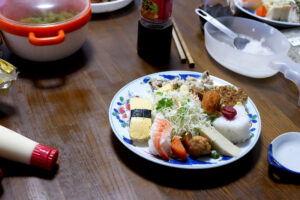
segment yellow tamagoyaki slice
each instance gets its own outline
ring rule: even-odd
[[[150,99],[142,98],[133,98],[131,99],[130,100],[130,111],[131,109],[130,124],[129,132],[131,140],[144,140],[149,138],[150,131],[152,123],[151,119],[152,103]]]
[[[139,109],[143,109],[152,110],[152,103],[150,99],[142,98],[134,97],[136,98],[131,98],[130,101],[130,110]]]

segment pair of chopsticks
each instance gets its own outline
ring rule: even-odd
[[[173,22],[173,26],[172,35],[176,46],[182,63],[186,63],[186,61],[188,61],[189,67],[193,68],[195,64],[194,65],[194,60],[193,60],[185,42],[182,36],[174,19],[171,21]]]

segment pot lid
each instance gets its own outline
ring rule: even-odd
[[[65,32],[70,32],[74,30],[79,28],[87,23],[91,17],[90,4],[90,0],[78,0],[74,1],[66,0],[0,0],[0,29],[14,34],[21,35],[28,35],[29,32],[34,32],[40,35],[46,35],[50,32],[56,32],[62,28]]]

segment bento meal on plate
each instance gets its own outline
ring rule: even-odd
[[[264,17],[271,20],[290,22],[296,23],[300,21],[299,16],[300,18],[300,0],[240,0],[242,7],[243,7],[254,12],[257,16]]]
[[[202,73],[187,71],[167,71],[144,76],[130,82],[120,89],[114,96],[111,102],[109,110],[109,116],[110,124],[114,134],[122,144],[134,153],[149,161],[166,166],[185,169],[205,169],[223,166],[238,160],[247,154],[255,145],[260,137],[261,125],[261,121],[259,113],[254,103],[241,88],[239,88],[222,79],[212,76],[207,72]]]
[[[58,22],[66,20],[71,18],[78,14],[78,11],[74,10],[72,11],[63,11],[59,12],[45,11],[40,11],[42,12],[32,14],[32,16],[27,17],[20,20],[20,22],[24,23],[35,24],[45,24]]]
[[[204,156],[209,156],[213,158],[218,158],[222,156],[238,157],[241,153],[241,149],[236,145],[246,141],[251,137],[250,131],[251,123],[245,105],[248,98],[247,94],[240,88],[229,85],[215,85],[208,72],[204,72],[200,80],[189,75],[184,79],[177,77],[171,80],[162,78],[151,78],[148,83],[151,88],[151,93],[148,97],[136,96],[129,98],[130,112],[129,135],[132,141],[138,144],[147,144],[150,154],[157,156],[165,160],[176,159],[182,161],[186,161],[188,157],[197,158]]]

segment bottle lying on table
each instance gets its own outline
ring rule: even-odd
[[[26,164],[36,166],[48,170],[52,170],[56,163],[58,158],[58,150],[42,145],[37,142],[30,139],[22,135],[15,132],[0,125],[0,157],[5,159],[23,163]]]

